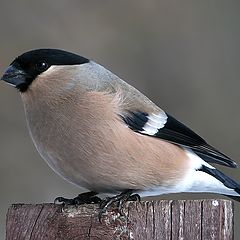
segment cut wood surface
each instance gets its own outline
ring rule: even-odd
[[[124,215],[120,215],[115,207],[111,208],[103,217],[101,224],[98,219],[98,205],[66,206],[51,204],[15,204],[10,207],[7,214],[6,240],[11,240],[40,240],[44,240],[79,240],[83,239],[98,240],[122,239],[137,240],[184,240],[211,240],[215,239],[220,240],[233,240],[233,202],[228,200],[215,200],[209,199],[207,200],[164,200],[148,202],[128,202],[123,209]]]

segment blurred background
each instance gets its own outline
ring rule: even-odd
[[[113,1],[109,0],[95,1],[72,0],[32,1],[28,0],[16,1],[1,0],[0,13],[0,76],[13,59],[18,55],[30,49],[46,47],[64,49],[78,53],[100,63],[143,92],[156,103],[207,139],[209,143],[233,158],[240,164],[240,126],[239,90],[240,84],[240,4],[238,0],[233,1],[215,0],[190,1],[166,0],[130,0]],[[0,226],[1,239],[4,239],[5,225],[5,217],[8,207],[13,203],[33,203],[52,202],[56,196],[73,197],[82,191],[63,180],[53,172],[41,158],[35,149],[27,131],[23,108],[18,91],[0,82]],[[187,194],[183,195],[171,195],[170,198],[185,198],[222,197],[216,195]],[[224,171],[236,179],[240,181],[240,169],[224,169]],[[235,203],[236,222],[240,221],[240,204]],[[235,236],[240,235],[240,229],[236,229]]]

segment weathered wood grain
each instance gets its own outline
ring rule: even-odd
[[[233,240],[233,202],[226,200],[160,200],[162,201],[144,202],[128,202],[124,208],[124,216],[120,215],[116,208],[111,208],[103,217],[101,224],[98,220],[98,205],[67,206],[63,208],[59,205],[49,204],[39,204],[35,205],[27,204],[15,204],[10,207],[7,214],[6,240],[56,240],[79,240],[84,239],[95,240],[126,239],[131,240],[135,239],[140,240],[211,240]]]

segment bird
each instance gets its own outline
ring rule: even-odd
[[[60,197],[56,198],[57,201],[67,204],[100,203],[100,213],[104,213],[111,204],[117,203],[120,208],[127,200],[136,200],[142,197],[184,192],[200,192],[221,194],[240,201],[240,184],[216,168],[214,163],[228,167],[237,168],[236,162],[210,145],[201,137],[185,125],[163,110],[138,90],[96,62],[80,55],[63,50],[46,48],[31,50],[15,58],[6,70],[1,79],[19,90],[23,104],[30,135],[39,154],[56,173],[73,184],[88,190],[72,199]],[[97,196],[102,192],[109,195],[103,200]]]

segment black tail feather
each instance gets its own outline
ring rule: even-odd
[[[239,198],[238,196],[227,196],[234,199],[235,200],[240,201],[240,184],[224,174],[220,171],[214,168],[210,168],[206,166],[202,165],[202,166],[199,170],[204,172],[214,177],[220,181],[227,187],[234,190],[235,192],[239,194]]]

